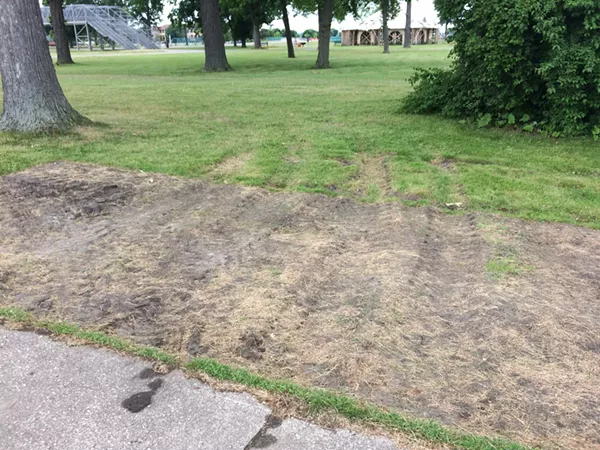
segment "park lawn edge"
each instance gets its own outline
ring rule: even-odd
[[[176,356],[162,350],[152,347],[137,345],[125,339],[108,335],[102,332],[86,330],[77,325],[56,321],[39,320],[22,309],[14,307],[0,307],[0,318],[7,322],[24,326],[26,331],[31,330],[45,331],[54,336],[70,336],[91,344],[166,365],[170,369],[182,369],[191,374],[204,374],[216,380],[230,382],[243,386],[281,395],[286,395],[305,404],[314,412],[333,412],[352,421],[377,426],[434,444],[443,444],[455,449],[472,450],[534,450],[538,449],[502,438],[477,435],[450,428],[432,420],[405,417],[399,413],[389,411],[384,408],[358,400],[346,395],[320,388],[306,387],[291,381],[270,379],[241,368],[235,368],[210,358],[196,358],[185,362]]]

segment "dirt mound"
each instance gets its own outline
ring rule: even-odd
[[[70,321],[192,356],[205,355],[271,375],[340,390],[422,417],[430,417],[477,432],[498,433],[531,443],[576,448],[600,448],[600,232],[565,225],[529,223],[486,215],[445,215],[431,208],[410,208],[395,204],[361,205],[347,199],[304,194],[272,194],[261,190],[75,164],[57,163],[0,178],[0,303],[21,306],[45,317]]]

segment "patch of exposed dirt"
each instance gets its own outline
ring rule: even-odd
[[[421,417],[428,417],[475,432],[499,434],[533,444],[578,449],[600,448],[600,232],[559,224],[541,224],[481,215],[444,215],[431,208],[411,208],[396,204],[360,205],[348,199],[306,194],[273,194],[256,189],[68,163],[55,163],[0,178],[0,304],[20,306],[42,317],[66,320],[192,356],[204,355],[270,375],[340,390]],[[486,272],[486,264],[500,245],[508,247],[522,265],[534,269],[498,279]]]
[[[360,196],[375,196],[378,200],[386,197],[399,195],[392,187],[389,165],[389,161],[390,155],[376,155],[362,154],[358,161],[357,173],[353,181],[350,186],[351,191]]]
[[[226,179],[241,173],[252,157],[252,153],[243,153],[225,159],[219,163],[214,167],[212,171],[212,175],[216,178],[221,179]]]

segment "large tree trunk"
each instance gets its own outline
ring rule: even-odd
[[[50,14],[56,47],[57,55],[57,64],[61,65],[64,64],[72,64],[74,63],[72,59],[69,44],[69,40],[66,28],[63,9],[63,0],[49,0]]]
[[[243,38],[241,41],[241,47],[243,48],[247,48],[246,38]]]
[[[202,29],[205,51],[205,62],[204,71],[208,72],[217,71],[226,71],[231,69],[226,56],[224,39],[219,9],[218,0],[200,0],[200,5],[202,25]]]
[[[253,29],[253,38],[254,48],[256,49],[260,49],[261,47],[261,43],[260,28],[261,24],[256,20],[253,17],[252,21]]]
[[[412,1],[410,0],[406,0],[406,22],[404,36],[404,48],[410,48],[411,46],[411,17]]]
[[[320,0],[318,7],[318,17],[319,25],[318,40],[319,38],[318,47],[318,55],[316,63],[314,67],[317,69],[329,68],[330,38],[331,24],[333,16],[334,0]]]
[[[67,129],[77,124],[89,121],[75,111],[68,102],[59,84],[50,55],[40,12],[39,0],[0,0],[0,73],[3,91],[3,110],[0,122],[0,130],[24,132],[47,132]]]
[[[289,20],[287,9],[287,0],[282,0],[280,1],[282,12],[282,18],[284,23],[288,54],[288,58],[295,58],[295,54],[294,47],[292,39],[292,35]]]
[[[389,31],[388,27],[389,9],[389,0],[381,0],[382,15],[382,19],[383,47],[384,47],[383,52],[384,54],[389,53]]]

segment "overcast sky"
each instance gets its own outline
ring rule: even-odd
[[[438,23],[437,14],[434,9],[433,0],[413,0],[412,13],[413,18],[421,20],[419,19],[426,17],[428,22]],[[307,29],[318,29],[318,20],[316,15],[312,14],[306,17],[301,15],[295,16],[290,10],[290,27],[300,33]],[[173,6],[167,6],[163,15],[163,23],[168,23],[168,19],[167,16]],[[284,26],[282,20],[276,20],[271,25],[276,28],[283,28]],[[331,27],[340,29],[340,23],[335,21],[334,22]]]

